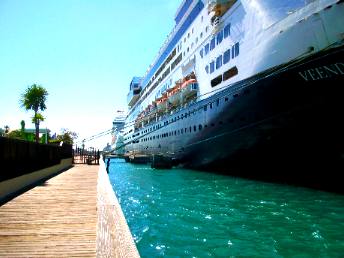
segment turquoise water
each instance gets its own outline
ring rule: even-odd
[[[116,159],[111,161],[109,177],[122,208],[139,251],[142,257],[299,257],[344,257],[344,196],[303,188],[258,182],[209,173],[182,169],[160,170],[152,169],[147,165],[135,165]]]

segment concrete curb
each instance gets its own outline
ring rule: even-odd
[[[100,164],[98,176],[97,193],[97,210],[98,216],[97,229],[96,252],[96,257],[129,257],[131,258],[140,257],[136,246],[134,242],[129,228],[117,198],[116,197],[110,182],[102,159],[100,159]]]

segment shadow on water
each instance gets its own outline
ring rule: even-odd
[[[329,142],[312,141],[294,137],[293,139],[289,138],[267,141],[249,150],[241,150],[224,160],[220,160],[207,166],[198,168],[198,170],[221,174],[268,182],[306,187],[335,193],[344,194],[344,188],[342,184],[341,177],[344,170],[344,155],[343,148],[344,144],[339,141],[334,145],[329,146]]]

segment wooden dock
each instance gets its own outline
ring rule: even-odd
[[[96,257],[97,213],[97,181],[99,166],[78,165],[21,195],[0,207],[0,257]]]
[[[140,257],[119,203],[115,195],[105,169],[105,164],[101,161],[99,166],[77,165],[28,191],[0,207],[0,257],[127,257],[136,258]]]

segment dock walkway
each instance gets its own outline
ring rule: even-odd
[[[97,182],[99,166],[78,165],[63,173],[28,191],[0,207],[0,257],[96,257],[97,213]]]

